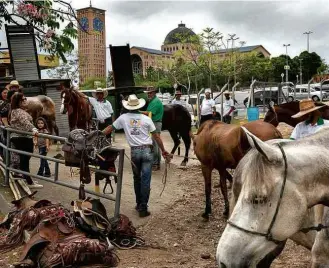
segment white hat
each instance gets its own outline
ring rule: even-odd
[[[211,93],[211,89],[210,88],[206,88],[208,89],[205,89],[205,95],[207,93]]]
[[[223,92],[224,95],[229,94],[230,96],[231,92],[227,90]]]
[[[103,98],[105,99],[108,95],[108,91],[106,89],[98,88],[94,91],[96,92],[92,92],[92,96],[95,98],[96,98],[96,94],[99,93],[103,93],[104,94]]]
[[[6,87],[5,88],[9,90],[11,89],[11,87],[15,86],[20,88],[21,90],[22,87],[17,80],[13,80],[9,83],[11,84],[6,85]]]
[[[136,95],[134,94],[130,95],[129,94],[128,101],[124,100],[123,99],[122,103],[125,109],[130,110],[137,110],[141,108],[145,105],[146,101],[143,99],[138,99]]]

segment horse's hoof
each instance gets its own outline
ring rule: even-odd
[[[184,161],[182,161],[180,166],[185,167],[187,163]]]

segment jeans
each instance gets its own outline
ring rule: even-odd
[[[42,176],[43,175],[50,175],[50,171],[48,163],[49,162],[45,159],[41,159],[40,157],[40,166],[37,174]],[[47,155],[47,152],[46,147],[40,147],[39,150],[39,154],[45,156]]]
[[[12,144],[13,142],[15,148],[19,150],[31,153],[33,153],[33,147],[34,147],[33,143],[33,139],[29,137],[15,137],[11,138],[11,140]],[[19,154],[19,166],[21,170],[26,172],[30,172],[29,163],[30,165],[30,156]],[[29,185],[33,184],[33,182],[30,176],[24,175],[23,176],[23,177]]]
[[[131,147],[131,156],[133,175],[134,183],[134,187],[136,199],[136,203],[140,210],[147,210],[150,193],[150,189],[152,170],[152,166],[153,158],[152,149],[149,147],[135,147],[137,148]]]
[[[160,166],[161,160],[161,154],[160,149],[155,139],[152,138],[153,150],[153,165],[157,165]],[[156,130],[155,132],[160,134],[161,132],[162,126],[162,122],[154,122],[155,128],[156,126]]]
[[[228,115],[227,115],[223,117],[223,122],[229,124],[231,123],[232,116]]]

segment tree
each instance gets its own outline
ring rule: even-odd
[[[70,79],[72,83],[73,82],[77,80],[79,80],[79,59],[77,51],[73,51],[73,52],[67,55],[65,55],[67,59],[67,62],[61,62],[61,63],[58,67],[47,70],[48,77],[60,79],[63,78]],[[83,65],[83,61],[84,60],[80,59],[80,64]]]
[[[318,68],[320,68],[322,64],[322,60],[320,56],[316,53],[314,52],[310,53],[306,51],[304,51],[299,55],[299,59],[303,60],[302,61],[302,67],[303,77],[308,79],[306,80],[310,80],[313,75],[317,74],[318,70]]]
[[[34,28],[35,35],[40,47],[54,56],[54,55],[59,56],[66,64],[66,58],[65,53],[69,53],[73,51],[74,47],[72,40],[77,37],[77,28],[79,24],[74,11],[70,4],[61,0],[26,1],[28,0],[13,0],[11,1],[0,1],[0,15],[4,20],[0,20],[0,28],[3,26],[4,22],[22,26],[28,26]]]
[[[100,85],[96,87],[106,88],[106,78],[104,77],[105,78],[100,78],[92,77],[85,81],[85,83],[81,86],[80,87],[81,90],[84,90],[95,89],[95,82],[98,81],[100,82]]]

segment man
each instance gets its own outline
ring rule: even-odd
[[[107,126],[111,125],[114,120],[113,111],[112,106],[110,102],[106,100],[107,95],[108,97],[108,91],[105,89],[99,88],[94,92],[92,93],[93,97],[88,98],[95,111],[97,119],[99,120],[98,129],[101,130],[105,129]]]
[[[159,98],[156,95],[156,89],[153,87],[148,87],[146,91],[149,102],[147,108],[147,112],[144,112],[145,115],[149,115],[149,113],[151,113],[151,117],[154,124],[156,128],[155,132],[159,134],[160,136],[162,127],[162,121],[164,110],[163,105]],[[153,142],[153,156],[154,154],[153,169],[155,171],[160,170],[161,157],[160,150],[157,143],[155,139],[152,138]]]
[[[23,88],[19,83],[17,80],[13,80],[9,83],[11,84],[6,85],[6,89],[10,90],[8,91],[22,92],[22,88]]]
[[[225,91],[224,93],[225,99],[223,103],[223,119],[224,123],[231,124],[232,114],[235,109],[234,102],[232,98],[230,96],[231,93],[229,91]]]
[[[156,129],[155,125],[149,117],[137,111],[145,105],[145,99],[137,99],[136,95],[129,95],[128,101],[122,100],[123,107],[129,112],[124,114],[123,114],[114,122],[112,126],[109,126],[103,130],[104,134],[110,134],[113,129],[123,129],[128,143],[131,148],[131,157],[134,183],[134,187],[136,198],[136,209],[139,213],[139,217],[146,217],[150,215],[148,208],[148,204],[150,193],[150,185],[151,181],[153,157],[152,150],[152,140],[150,136],[150,132],[152,134],[152,138],[156,141],[162,152],[163,157],[169,160],[169,153],[165,150],[160,136]]]
[[[329,121],[322,118],[319,110],[322,106],[315,106],[314,102],[310,99],[305,99],[307,100],[301,100],[299,104],[299,108],[300,112],[292,116],[292,118],[307,118],[306,120],[297,124],[292,133],[290,139],[297,140],[301,138],[306,137],[313,134],[323,127],[324,126],[329,126]]]
[[[175,98],[176,99],[172,100],[171,104],[176,104],[181,105],[185,107],[186,106],[186,102],[182,101],[181,99],[181,95],[182,95],[181,91],[177,90],[175,93]]]
[[[210,98],[211,90],[212,89],[206,89],[205,92],[205,97],[202,102],[201,107],[201,117],[199,126],[200,126],[206,121],[212,119],[216,116],[216,111],[215,102],[214,100]]]

